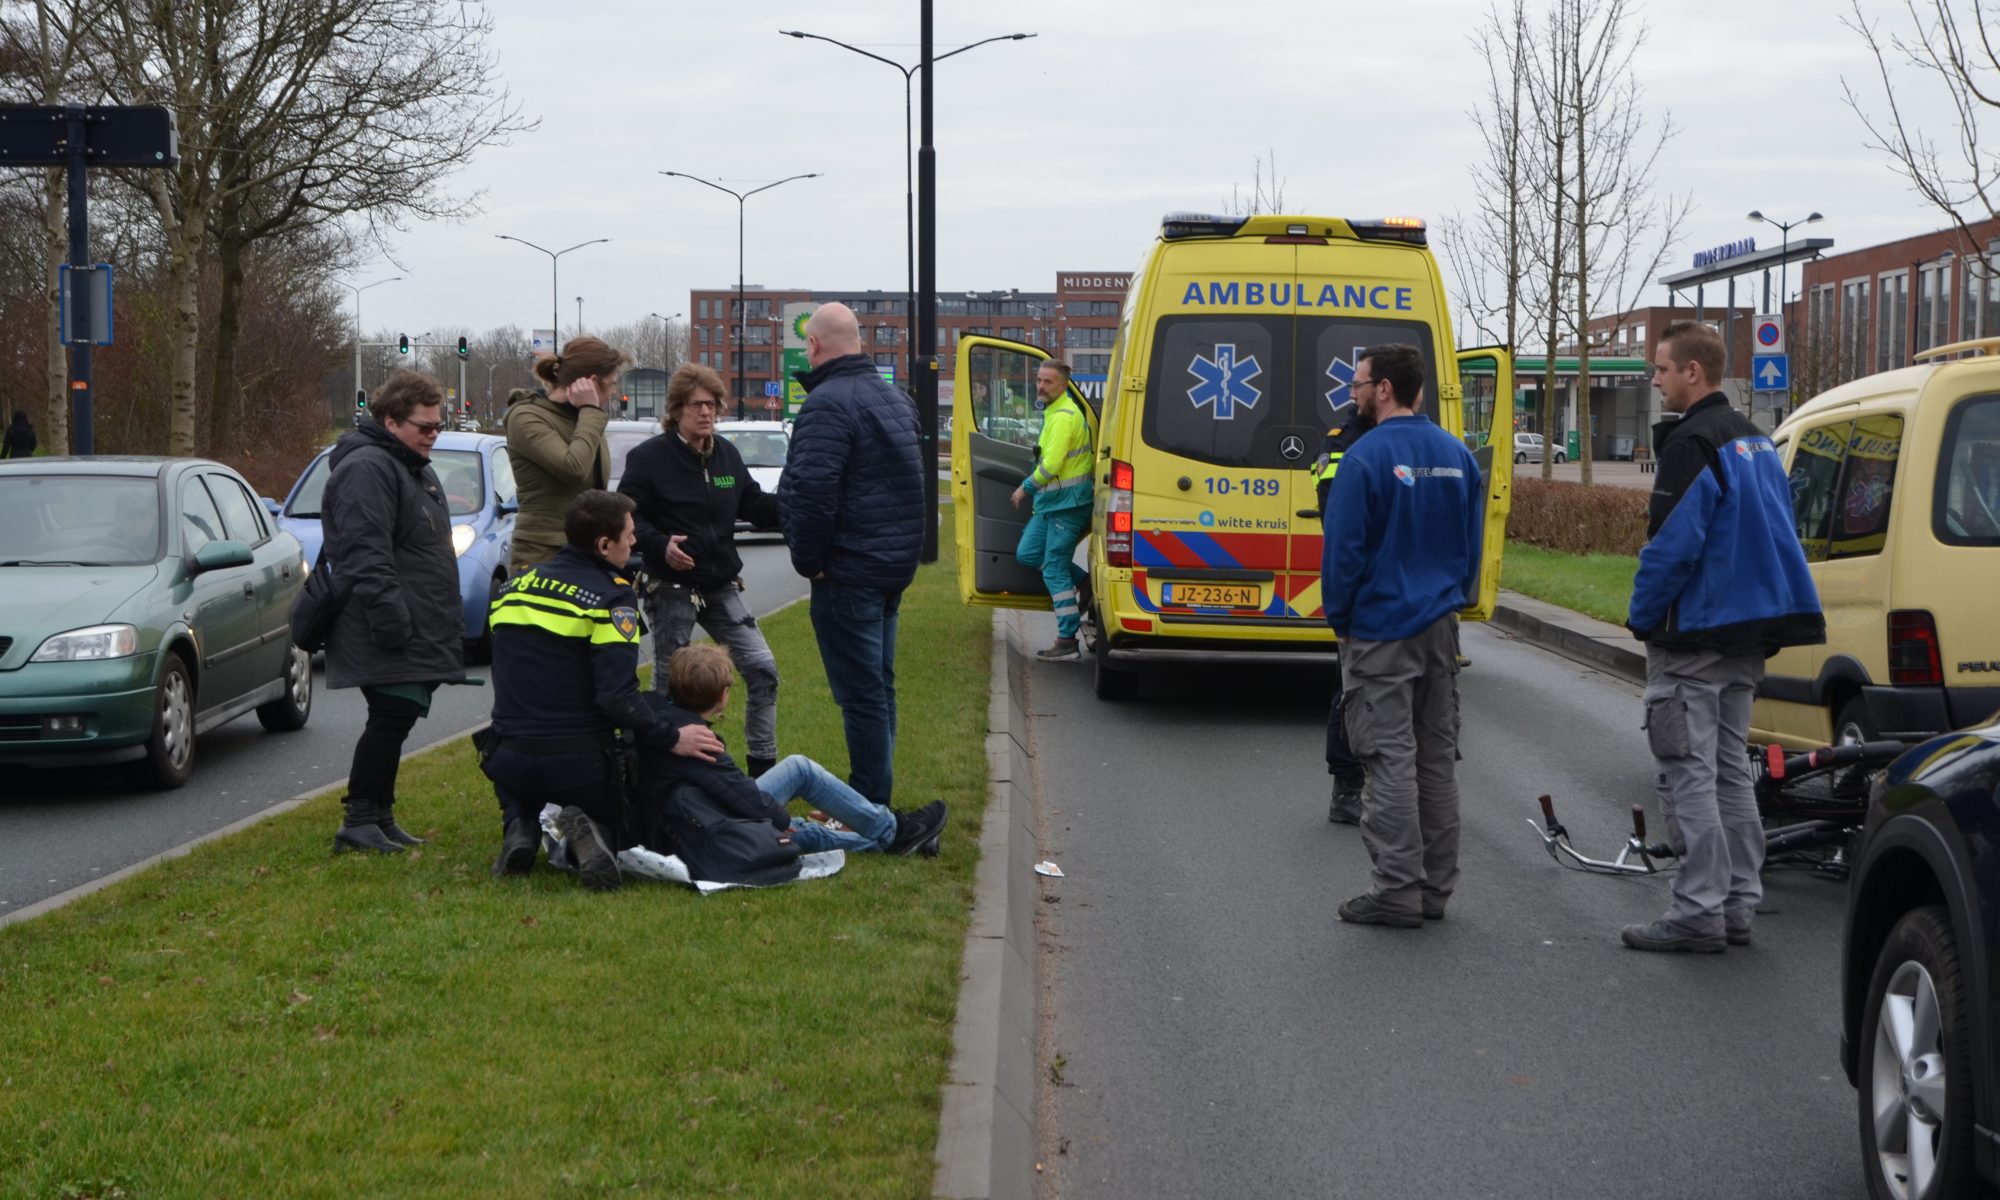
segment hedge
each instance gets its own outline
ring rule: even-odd
[[[1507,530],[1509,539],[1565,553],[1636,555],[1645,540],[1649,492],[1617,486],[1585,486],[1578,483],[1545,481],[1516,475]]]

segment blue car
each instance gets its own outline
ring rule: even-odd
[[[486,622],[491,598],[507,577],[518,500],[513,472],[503,436],[463,432],[441,432],[431,453],[431,464],[446,493],[452,524],[452,541],[458,560],[468,663],[490,662],[491,642]],[[315,563],[322,544],[321,501],[330,472],[330,448],[309,464],[277,513],[278,524],[299,540],[309,564]]]

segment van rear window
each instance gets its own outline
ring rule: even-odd
[[[1163,318],[1157,328],[1140,434],[1147,445],[1186,458],[1222,466],[1277,470],[1307,468],[1311,454],[1336,419],[1334,411],[1349,404],[1356,352],[1372,345],[1401,342],[1416,345],[1423,355],[1427,380],[1436,380],[1436,362],[1428,327],[1412,322],[1244,314],[1200,315]],[[1286,459],[1282,449],[1288,435],[1297,435],[1308,449],[1305,460]],[[1434,419],[1434,391],[1427,387],[1424,414]]]
[[[1972,397],[1955,408],[1946,425],[1938,483],[1933,502],[1933,529],[1940,542],[1955,545],[2000,546],[2000,393]]]

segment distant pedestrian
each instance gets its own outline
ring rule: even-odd
[[[1754,915],[1762,896],[1763,830],[1754,794],[1747,739],[1754,697],[1768,657],[1784,647],[1825,642],[1825,621],[1796,531],[1787,474],[1771,440],[1733,408],[1718,387],[1726,361],[1722,338],[1704,323],[1678,322],[1662,330],[1653,357],[1654,381],[1669,417],[1652,429],[1657,472],[1627,625],[1647,647],[1645,726],[1656,765],[1656,786],[1670,824],[1685,847],[1666,914],[1650,924],[1625,926],[1621,940],[1633,949],[1721,953],[1728,944],[1749,945]]]
[[[1044,406],[1035,467],[1011,495],[1016,509],[1032,500],[1032,513],[1017,546],[1017,562],[1040,571],[1057,619],[1057,638],[1051,648],[1036,653],[1044,661],[1073,661],[1080,657],[1078,633],[1082,611],[1089,606],[1089,572],[1072,562],[1077,546],[1088,532],[1092,509],[1092,472],[1094,449],[1094,415],[1069,390],[1071,371],[1066,364],[1048,360],[1038,367],[1036,387]]]
[[[1458,877],[1459,797],[1455,776],[1458,724],[1456,613],[1477,593],[1485,502],[1480,467],[1461,441],[1417,413],[1425,384],[1422,357],[1413,345],[1383,345],[1361,352],[1350,388],[1361,413],[1377,422],[1373,431],[1346,452],[1325,501],[1322,585],[1325,618],[1341,638],[1345,725],[1353,755],[1363,764],[1369,786],[1360,824],[1374,866],[1371,890],[1338,906],[1342,921],[1410,928],[1443,916]]]
[[[777,762],[776,706],[779,678],[776,661],[745,600],[740,574],[744,566],[734,540],[739,518],[762,530],[780,527],[777,497],[763,491],[736,448],[715,430],[726,388],[716,371],[702,364],[686,363],[675,372],[668,385],[666,431],[630,449],[618,490],[634,500],[638,547],[651,580],[642,599],[653,640],[655,690],[664,685],[673,653],[688,645],[697,623],[727,652],[749,687],[745,717],[746,771],[754,779]]]
[[[12,422],[5,431],[4,439],[0,439],[0,458],[25,458],[33,456],[38,446],[37,436],[25,411],[16,409]]]
[[[1328,818],[1333,823],[1356,825],[1360,823],[1366,777],[1363,766],[1350,749],[1345,726],[1341,667],[1337,654],[1332,669],[1332,699],[1328,719],[1325,757],[1333,782]],[[1335,423],[1329,428],[1313,466],[1318,506],[1324,518],[1328,494],[1345,454],[1359,438],[1375,426],[1372,418],[1362,415],[1357,404],[1350,402],[1335,412]]]
[[[542,387],[512,391],[503,421],[520,504],[512,539],[510,573],[517,574],[550,558],[565,544],[564,520],[572,501],[585,490],[607,488],[611,472],[611,453],[605,437],[606,401],[617,395],[619,377],[631,360],[623,353],[596,337],[577,337],[564,344],[559,353],[538,355],[532,369]]]
[[[444,389],[434,377],[412,370],[397,370],[370,401],[369,419],[339,439],[330,455],[331,471],[323,503],[323,549],[346,596],[326,640],[327,678],[329,688],[361,687],[368,717],[353,752],[342,826],[334,837],[334,849],[396,853],[423,842],[400,828],[394,818],[399,760],[414,723],[428,713],[436,686],[463,680],[463,617],[448,502],[428,459],[443,424]]]
[[[832,695],[842,711],[852,787],[878,806],[891,806],[896,718],[894,667],[898,614],[903,593],[914,578],[925,537],[924,471],[936,469],[922,461],[916,407],[908,396],[890,387],[861,349],[857,319],[847,305],[820,305],[807,323],[807,354],[811,369],[797,376],[808,392],[795,424],[787,463],[778,490],[783,528],[796,571],[811,581],[810,614]]]

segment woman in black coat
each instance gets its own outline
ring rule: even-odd
[[[25,411],[16,409],[12,423],[5,431],[4,440],[0,442],[0,458],[26,458],[33,455],[38,445],[38,439]]]
[[[377,393],[369,405],[372,418],[336,442],[323,506],[324,544],[337,586],[347,595],[327,637],[327,680],[331,688],[361,687],[369,708],[365,729],[355,745],[342,826],[333,839],[335,852],[362,849],[391,854],[421,843],[394,822],[395,785],[402,748],[417,718],[428,714],[431,692],[442,683],[463,681],[463,615],[447,500],[428,459],[443,424],[443,386],[423,372],[398,370]]]

